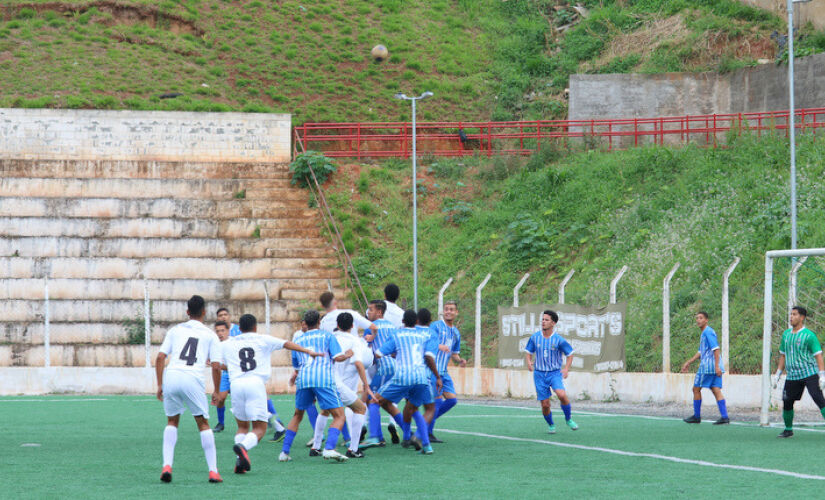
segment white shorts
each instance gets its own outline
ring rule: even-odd
[[[340,374],[336,374],[335,379],[336,387],[341,400],[342,406],[346,407],[354,403],[359,398],[355,390],[351,388],[350,384],[347,384],[347,380],[342,378]]]
[[[209,413],[209,408],[203,379],[192,374],[176,370],[166,369],[163,380],[163,406],[167,417],[181,415],[187,407],[193,416],[203,416],[208,419]]]
[[[231,381],[231,410],[235,417],[240,421],[261,421],[266,422],[270,416],[267,407],[268,399],[264,382],[259,378],[255,376],[248,376]]]

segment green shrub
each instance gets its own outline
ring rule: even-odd
[[[326,157],[322,153],[314,151],[309,151],[299,155],[290,165],[290,170],[292,174],[291,184],[296,184],[304,188],[308,188],[313,181],[311,174],[313,171],[319,184],[323,184],[331,174],[337,171],[337,167],[332,160]]]

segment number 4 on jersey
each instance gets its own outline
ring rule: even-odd
[[[185,344],[182,350],[180,355],[180,359],[186,361],[187,366],[191,366],[195,364],[197,360],[197,348],[199,339],[194,337],[190,337]]]

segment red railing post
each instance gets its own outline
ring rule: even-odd
[[[713,124],[714,138],[713,145],[715,149],[717,146],[717,134],[716,136],[717,130],[717,122],[716,118],[717,118],[716,114],[713,114]]]
[[[536,139],[537,137],[536,146],[536,150],[540,152],[540,148],[541,130],[541,123],[539,119],[536,123],[537,128],[536,131]]]
[[[491,142],[492,141],[491,134],[491,122],[488,122],[487,126],[488,146],[488,157],[489,159],[492,155],[492,151]]]
[[[357,129],[356,150],[357,154],[357,158],[360,162],[361,156],[361,123],[358,123]]]
[[[609,146],[608,150],[612,152],[612,140],[613,136],[612,131],[612,122],[608,122],[608,130]]]
[[[634,117],[634,147],[639,145],[638,144],[638,119]]]

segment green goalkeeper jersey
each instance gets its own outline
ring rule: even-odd
[[[806,328],[803,328],[795,333],[789,328],[783,333],[780,346],[780,354],[785,354],[785,362],[786,378],[789,380],[799,380],[818,374],[818,366],[814,355],[823,352],[815,333]]]

